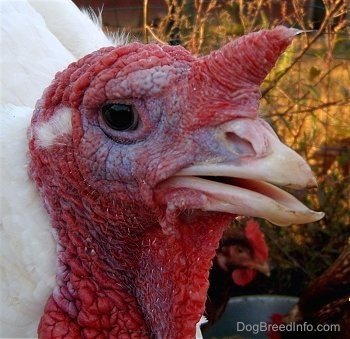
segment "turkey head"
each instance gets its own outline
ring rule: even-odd
[[[47,303],[38,329],[39,337],[120,337],[189,338],[195,336],[195,326],[203,313],[208,285],[208,272],[222,233],[236,215],[260,216],[280,225],[311,222],[320,219],[324,214],[309,210],[296,199],[272,184],[297,188],[314,187],[316,183],[309,167],[300,156],[282,144],[267,123],[258,116],[259,86],[296,33],[293,29],[278,27],[248,35],[230,43],[209,55],[197,58],[181,47],[134,43],[124,46],[103,48],[82,58],[57,75],[36,106],[29,133],[30,162],[29,173],[37,185],[50,218],[57,243],[57,284]]]

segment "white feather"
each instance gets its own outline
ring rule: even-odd
[[[43,91],[51,82],[56,72],[63,69],[70,63],[76,59],[47,28],[45,22],[40,14],[28,3],[24,1],[0,1],[1,11],[1,35],[2,51],[0,56],[1,70],[1,102],[17,105],[22,105],[33,108],[36,102],[41,96]]]
[[[101,22],[94,23],[86,14],[84,15],[71,0],[53,0],[49,1],[35,0],[28,0],[29,2],[37,12],[41,14],[44,19],[48,29],[53,33],[64,46],[69,51],[78,59],[89,53],[102,47],[110,46],[114,44],[114,40],[109,40],[102,30],[97,24],[101,24]]]
[[[35,104],[54,77],[55,73],[65,68],[79,57],[103,46],[108,46],[112,44],[95,25],[68,0],[36,1],[0,0],[0,13],[2,51],[0,56],[1,84],[0,140],[1,144],[0,158],[1,162],[0,173],[1,186],[0,199],[1,208],[0,245],[1,300],[0,309],[0,337],[36,337],[37,326],[47,299],[54,287],[55,246],[48,216],[44,209],[36,188],[27,175],[27,131]],[[50,121],[41,129],[42,141],[46,146],[55,141],[56,137],[70,132],[71,125],[67,121],[67,110],[63,110],[55,121]]]
[[[207,321],[206,317],[202,316],[199,322],[197,323],[196,328],[196,339],[203,339],[203,338],[200,327],[201,325],[207,323]]]
[[[37,325],[47,299],[54,285],[55,246],[51,233],[51,229],[48,215],[44,209],[36,188],[27,176],[27,145],[26,134],[32,112],[32,108],[9,105],[1,106],[0,122],[1,130],[1,150],[0,154],[1,164],[0,170],[1,186],[0,200],[1,206],[0,250],[1,260],[0,266],[1,276],[1,292],[0,337],[31,337],[35,336]]]
[[[72,114],[71,109],[65,107],[61,107],[55,111],[55,113],[51,119],[40,124],[35,128],[34,132],[39,146],[43,148],[49,147],[56,142],[58,138],[67,136],[71,135],[72,129],[72,124],[71,120],[72,118]]]

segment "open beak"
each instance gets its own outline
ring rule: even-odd
[[[308,164],[294,151],[279,141],[279,139],[268,132],[268,150],[258,156],[242,157],[235,161],[216,163],[204,162],[190,166],[179,171],[159,185],[161,189],[188,189],[206,197],[201,200],[201,206],[195,206],[205,211],[222,212],[253,217],[260,217],[280,226],[286,226],[292,224],[300,224],[318,221],[323,217],[324,213],[311,210],[290,194],[275,185],[300,189],[316,187],[316,180]],[[259,145],[253,145],[255,151]]]

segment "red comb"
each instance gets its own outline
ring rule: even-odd
[[[249,221],[248,219],[245,229],[245,233],[248,240],[252,245],[252,247],[254,250],[254,254],[257,259],[263,261],[267,261],[268,257],[268,249],[263,232],[261,230],[259,225],[255,220],[251,219]]]

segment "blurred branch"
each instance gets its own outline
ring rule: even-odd
[[[291,115],[306,112],[312,112],[326,107],[330,107],[334,105],[343,105],[347,103],[348,101],[350,104],[350,98],[346,101],[347,100],[342,100],[332,101],[315,106],[311,107],[309,107],[306,109],[298,109],[298,111],[292,111],[292,110],[295,106],[295,99],[292,99],[294,98],[288,96],[288,94],[283,92],[284,95],[288,97],[288,100],[293,103],[284,110],[284,111],[277,113],[267,115],[267,117],[275,117],[287,115]],[[321,75],[317,82],[313,83],[312,86],[315,87],[319,85],[327,76],[329,76],[332,71],[339,67],[340,67],[344,66],[342,64],[338,64],[331,67],[325,72]],[[302,95],[298,97],[299,102],[300,101],[306,99],[309,94],[310,94],[310,90],[306,90]]]
[[[347,102],[340,100],[338,101],[333,101],[322,103],[316,106],[310,107],[303,109],[299,109],[296,111],[288,111],[288,115],[292,115],[304,113],[311,113],[317,110],[321,109],[325,109],[325,108],[334,106],[343,105]],[[285,115],[285,113],[283,112],[281,113],[277,113],[269,115],[269,117],[280,117]]]
[[[144,38],[144,42],[146,43],[150,42],[148,40],[148,31],[147,27],[148,17],[148,0],[143,0],[143,26]]]
[[[256,24],[257,20],[257,19],[260,13],[262,5],[263,5],[263,0],[259,0],[257,6],[257,8],[253,17],[251,21],[250,28],[249,27],[249,32],[253,31],[253,30]]]
[[[339,10],[339,6],[343,6],[343,0],[336,0],[332,7],[326,10],[326,14],[321,26],[314,36],[309,40],[308,38],[306,45],[299,53],[294,59],[290,65],[284,69],[284,71],[277,75],[274,79],[269,85],[269,86],[262,91],[262,95],[263,97],[277,85],[278,83],[301,59],[310,48],[319,38],[325,31],[327,26],[330,22],[335,14]]]
[[[156,41],[162,44],[166,44],[168,43],[162,40],[157,36],[156,35],[153,31],[150,26],[146,25],[145,28],[146,31],[149,32]]]
[[[217,7],[217,0],[211,0],[207,3],[207,7],[204,11],[204,0],[195,0],[195,17],[193,27],[191,42],[191,48],[194,54],[198,54],[200,53],[202,46],[204,42],[204,36],[205,26],[209,18],[211,11]]]

